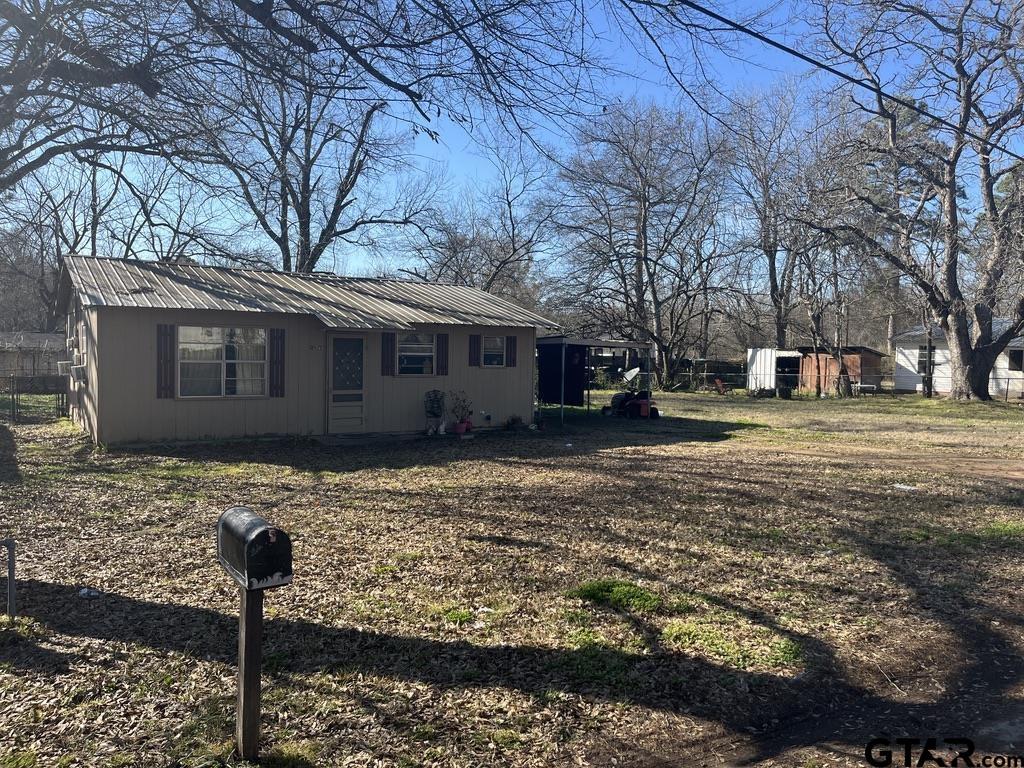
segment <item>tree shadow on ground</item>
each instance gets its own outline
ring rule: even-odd
[[[787,630],[773,616],[743,605],[719,601],[722,606],[792,639],[802,647],[808,670],[795,678],[759,672],[746,672],[658,648],[640,654],[601,645],[571,649],[525,646],[486,646],[467,642],[394,635],[278,618],[266,621],[266,652],[276,659],[271,675],[287,682],[293,675],[360,673],[422,683],[444,689],[501,686],[539,697],[556,690],[602,700],[712,719],[742,737],[730,760],[739,765],[770,759],[792,749],[827,744],[846,746],[850,755],[861,755],[866,742],[876,735],[970,736],[992,752],[1007,751],[1008,741],[997,733],[986,743],[979,736],[1024,679],[1024,669],[1013,642],[995,629],[968,597],[937,600],[934,585],[921,575],[920,564],[935,556],[923,544],[887,544],[886,531],[847,530],[846,540],[882,565],[913,593],[913,611],[894,631],[913,631],[914,616],[941,619],[955,634],[961,653],[952,661],[942,695],[923,704],[865,689],[847,679],[827,642]],[[95,601],[80,600],[73,586],[26,580],[19,588],[25,612],[54,632],[115,642],[129,642],[233,665],[237,630],[236,617],[207,609],[142,601],[110,593]],[[70,659],[55,659],[52,652],[27,644],[19,649],[0,646],[0,658],[19,666],[61,671]],[[1006,624],[1021,625],[1021,615],[997,614]],[[643,616],[628,616],[631,621],[644,624]]]
[[[324,445],[313,439],[283,439],[214,441],[205,443],[124,445],[107,448],[113,457],[166,458],[189,461],[252,462],[284,466],[303,470],[341,473],[371,469],[399,469],[417,466],[440,466],[454,464],[469,458],[475,460],[498,460],[540,454],[585,455],[608,449],[631,447],[650,447],[695,442],[715,442],[727,440],[743,431],[762,427],[752,423],[666,417],[654,420],[576,416],[563,427],[552,426],[542,430],[478,430],[470,441],[453,436],[363,436],[345,439],[334,445]]]

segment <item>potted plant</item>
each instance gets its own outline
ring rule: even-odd
[[[456,434],[463,434],[472,429],[472,423],[470,417],[472,414],[472,403],[464,391],[448,392],[449,409],[455,418],[455,422],[453,430]]]

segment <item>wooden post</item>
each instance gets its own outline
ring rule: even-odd
[[[236,741],[239,754],[243,760],[258,761],[261,699],[261,677],[263,610],[263,590],[249,590],[242,588],[239,627],[238,683],[236,717]]]
[[[16,617],[16,592],[15,569],[15,543],[14,539],[6,539],[0,542],[0,546],[5,546],[7,549],[8,580],[7,589],[8,594],[7,599],[7,613],[12,620]]]

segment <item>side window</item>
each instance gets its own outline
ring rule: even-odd
[[[178,335],[179,397],[261,396],[266,394],[267,355],[266,328],[219,328],[180,326]]]
[[[483,336],[483,352],[482,363],[484,367],[504,367],[506,364],[506,340],[504,336]]]
[[[422,333],[400,333],[397,339],[397,354],[398,360],[397,371],[399,375],[434,375],[435,339],[434,334]]]
[[[917,373],[921,375],[927,375],[928,371],[928,346],[919,346],[918,350]],[[933,368],[935,363],[934,356],[934,346],[932,349],[932,360]]]
[[[1009,370],[1017,372],[1024,371],[1024,349],[1013,349],[1008,350],[1009,364]]]

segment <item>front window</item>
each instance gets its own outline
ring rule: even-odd
[[[504,336],[483,336],[483,366],[488,367],[505,367],[505,353],[506,345]]]
[[[259,396],[266,394],[266,363],[267,355],[266,330],[262,328],[218,328],[181,326],[178,334],[179,393],[180,397],[214,397]]]
[[[421,333],[405,333],[397,335],[398,375],[433,375],[434,371],[435,341],[435,334]]]

